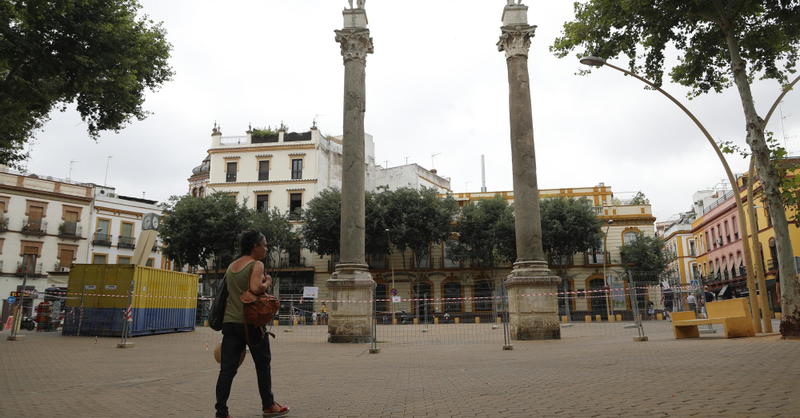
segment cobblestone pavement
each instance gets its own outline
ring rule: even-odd
[[[284,343],[282,332],[273,344],[273,388],[278,402],[292,407],[292,417],[800,417],[800,397],[796,396],[800,377],[800,341],[782,341],[775,335],[727,340],[719,336],[705,335],[698,339],[674,340],[666,325],[646,342],[634,342],[630,335],[606,335],[541,342],[515,342],[513,351],[504,351],[496,344],[386,345],[380,354],[367,354],[368,345],[335,345],[320,343]],[[135,349],[114,349],[117,339],[68,337],[53,333],[30,333],[24,342],[6,342],[7,331],[0,333],[0,416],[5,417],[212,417],[217,366],[211,354],[218,338],[212,337],[208,351],[209,330],[200,328],[197,332],[134,338]],[[230,406],[233,417],[261,417],[255,375],[249,357],[235,380]]]

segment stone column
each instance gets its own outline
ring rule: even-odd
[[[527,24],[527,6],[519,4],[505,6],[503,17],[502,35],[497,45],[499,50],[506,53],[509,80],[510,120],[515,216],[516,243],[518,256],[511,273],[505,282],[508,292],[510,315],[510,331],[512,339],[521,340],[560,339],[560,332],[557,299],[555,295],[529,297],[525,295],[557,292],[561,279],[550,272],[545,259],[542,243],[541,221],[536,170],[528,63],[528,53],[530,46],[530,39],[534,36],[536,27]]]
[[[367,25],[366,11],[362,8],[344,9],[344,29],[335,31],[336,41],[340,43],[345,69],[343,135],[343,156],[340,261],[331,277],[326,283],[332,300],[365,301],[372,299],[374,282],[371,277],[365,259],[365,152],[364,129],[365,94],[365,70],[367,53],[373,53],[373,45]],[[345,303],[333,302],[329,308],[328,341],[332,343],[371,342],[371,303]]]

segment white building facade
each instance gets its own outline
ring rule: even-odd
[[[27,297],[24,304],[26,315],[32,315],[33,309],[44,298],[39,293],[54,285],[62,288],[66,286],[69,266],[85,261],[88,252],[89,224],[92,195],[92,185],[28,174],[15,173],[5,169],[0,174],[0,207],[2,218],[0,225],[0,295],[3,301],[2,318],[4,322],[10,312],[9,296],[17,296],[25,282],[25,290],[35,292],[33,298]]]
[[[154,213],[161,216],[162,212],[156,201],[117,195],[112,187],[95,186],[93,190],[93,202],[91,208],[89,222],[91,231],[89,247],[85,262],[93,264],[131,264],[135,248],[142,230],[142,222],[145,215],[149,213]],[[160,245],[160,239],[150,250],[147,265],[158,268],[167,268],[171,267],[162,256]]]

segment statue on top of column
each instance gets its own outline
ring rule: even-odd
[[[364,9],[366,0],[357,0],[357,2],[356,4],[358,9]],[[353,0],[348,0],[349,4],[351,9],[353,9]]]

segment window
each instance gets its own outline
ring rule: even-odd
[[[295,215],[299,214],[299,210],[302,206],[302,193],[290,193],[290,215]]]
[[[291,179],[302,179],[302,175],[303,161],[302,159],[292,159]]]
[[[147,263],[146,261],[146,266],[149,267],[154,267],[154,258],[148,258]]]
[[[200,197],[204,197],[204,195],[205,191],[203,187],[200,187],[199,189],[198,196]]]
[[[694,240],[690,240],[689,242],[690,252],[690,256],[695,257],[696,255],[696,243]]]
[[[92,264],[107,264],[107,255],[103,254],[93,254]]]
[[[443,284],[443,297],[446,299],[455,299],[453,300],[445,301],[443,308],[444,312],[463,312],[463,303],[460,299],[462,298],[462,289],[461,284],[457,281],[451,281]]]
[[[492,307],[493,299],[491,299],[493,288],[492,283],[488,281],[481,281],[474,284],[474,294],[476,298],[487,298],[485,299],[477,299],[475,303],[475,311],[491,311]]]
[[[70,249],[61,249],[59,256],[59,267],[70,267],[74,258],[74,250]]]
[[[711,251],[710,244],[709,236],[708,232],[705,232],[705,236],[706,248],[707,252],[709,252]]]
[[[269,211],[269,196],[268,194],[265,194],[261,195],[257,195],[256,198],[256,207],[257,211],[262,212],[260,211],[267,212]]]
[[[105,219],[99,218],[97,221],[97,226],[94,239],[93,244],[97,245],[98,244],[109,246],[111,245],[111,241],[110,228],[111,222],[109,219]]]
[[[34,246],[25,246],[24,249],[23,260],[20,269],[21,272],[32,273],[36,273],[36,264],[38,256],[38,248]]]
[[[734,234],[734,240],[738,240],[739,239],[739,235],[738,230],[736,217],[732,217],[732,222]]]
[[[725,221],[724,224],[725,233],[727,241],[727,243],[731,243],[731,239],[729,231],[728,221]]]
[[[711,236],[714,242],[713,243],[713,248],[717,248],[716,232],[714,228],[712,226],[711,231]]]
[[[635,231],[628,231],[630,232],[625,232],[623,235],[623,244],[626,245],[635,241],[640,236],[639,232]]]
[[[130,222],[122,222],[120,231],[119,242],[118,247],[123,247],[134,248],[134,224]]]
[[[64,216],[64,223],[62,228],[60,228],[61,235],[76,235],[79,213],[74,211],[65,211]]]
[[[268,160],[262,160],[258,162],[258,180],[269,180],[269,169],[270,161]]]
[[[42,220],[44,213],[44,208],[37,206],[29,206],[29,217],[26,226],[25,230],[32,232],[38,232],[42,231]]]
[[[117,260],[117,264],[120,265],[127,265],[131,264],[131,257],[127,256],[118,256]]]
[[[237,162],[227,162],[226,167],[226,182],[236,182],[237,180]]]

